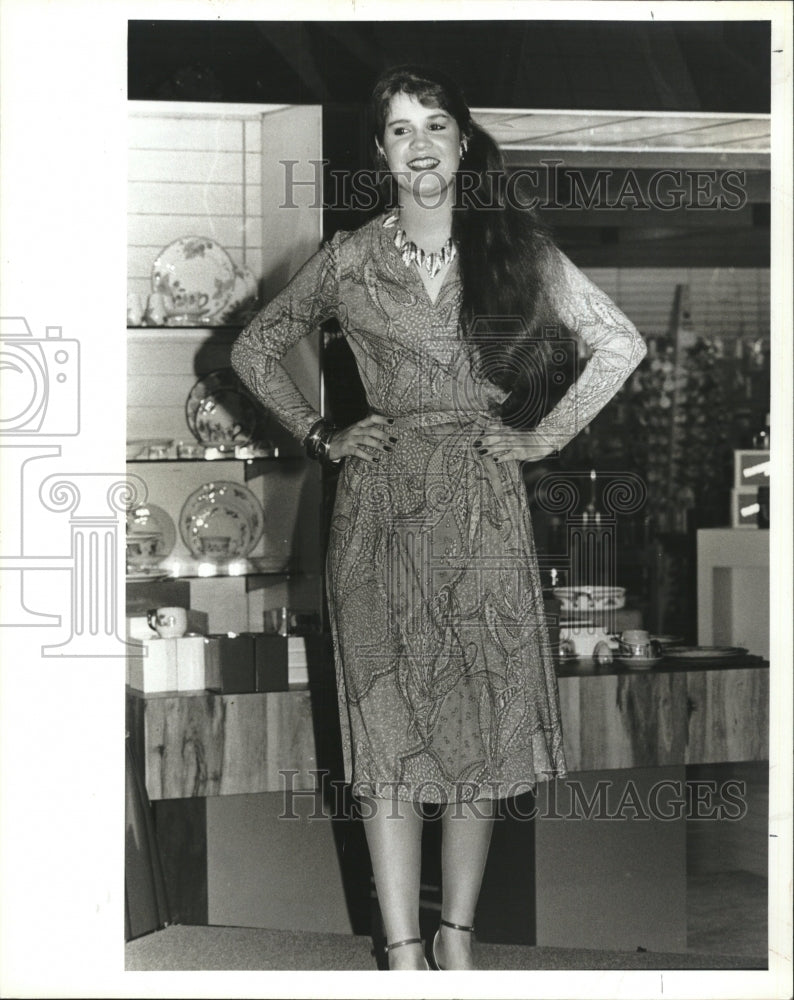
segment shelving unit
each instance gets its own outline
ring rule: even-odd
[[[290,212],[279,211],[284,193],[279,162],[297,157],[308,164],[322,159],[321,108],[313,106],[197,104],[178,102],[130,102],[128,222],[128,291],[145,299],[151,290],[150,269],[161,248],[186,235],[206,235],[222,245],[237,266],[249,268],[258,280],[260,302],[270,299],[318,247],[322,237],[322,214],[315,191],[296,185]],[[189,582],[191,606],[210,614],[210,631],[260,631],[264,608],[286,606],[322,610],[321,471],[304,457],[300,445],[274,424],[272,438],[277,454],[257,457],[216,455],[202,458],[131,458],[127,470],[145,484],[149,501],[163,508],[177,526],[183,504],[193,490],[214,478],[243,483],[256,494],[265,514],[264,537],[246,558],[220,563],[195,557],[179,538],[165,565],[169,578]],[[231,347],[242,327],[228,322],[217,325],[127,325],[128,375],[128,439],[194,440],[185,418],[185,402],[197,379],[229,365]],[[305,397],[320,406],[319,336],[315,335],[298,344],[284,362]]]

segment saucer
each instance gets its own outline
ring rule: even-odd
[[[615,657],[618,661],[631,669],[642,670],[649,669],[662,661],[665,657],[653,657],[649,658],[643,657],[619,657]]]

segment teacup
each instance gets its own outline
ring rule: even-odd
[[[127,537],[126,544],[126,552],[128,562],[133,563],[137,561],[149,559],[156,556],[159,544],[162,539],[161,533],[137,533]]]
[[[209,297],[207,293],[201,292],[194,293],[179,293],[174,296],[172,309],[170,311],[172,315],[191,315],[197,317],[202,316],[205,312],[209,302]]]
[[[235,555],[237,547],[234,543],[232,538],[228,536],[202,536],[200,542],[202,554],[215,558],[225,557]]]
[[[644,630],[623,630],[618,640],[619,644],[620,655],[627,658],[648,659],[657,658],[660,654],[660,643],[650,640],[650,634]]]
[[[181,607],[162,607],[156,609],[152,609],[147,612],[147,620],[150,627],[162,638],[178,638],[184,635],[187,630],[187,610]]]

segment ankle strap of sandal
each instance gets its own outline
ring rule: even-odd
[[[384,951],[388,952],[397,948],[411,944],[424,944],[423,940],[420,938],[411,938],[407,939],[404,939],[397,942],[386,944],[384,947]]]
[[[441,925],[457,930],[465,932],[474,932],[474,926],[469,926],[463,925],[451,922],[441,918],[440,921]]]

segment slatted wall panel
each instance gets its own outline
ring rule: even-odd
[[[613,298],[644,335],[657,336],[665,334],[669,329],[676,285],[687,284],[690,290],[695,330],[704,336],[718,336],[755,338],[769,336],[769,269],[703,268],[643,268],[605,269],[589,268],[585,271],[591,279]]]
[[[163,247],[185,235],[206,235],[218,241],[238,265],[250,267],[264,295],[281,287],[320,245],[321,215],[315,191],[303,184],[293,193],[294,210],[278,210],[285,196],[279,161],[292,157],[301,163],[296,179],[306,180],[306,164],[322,159],[320,108],[308,106],[166,105],[153,102],[131,102],[129,123],[128,232],[128,291],[146,298],[151,289],[151,267]],[[230,329],[137,328],[128,330],[127,381],[127,440],[156,437],[177,439],[191,437],[185,421],[185,401],[197,377],[229,364],[229,352],[237,331]],[[291,373],[308,399],[319,402],[317,339],[298,345],[287,360]],[[276,434],[277,443],[295,451],[295,443]]]
[[[315,195],[304,188],[294,198],[300,207],[278,224],[289,229],[288,240],[274,226],[274,206],[282,192],[274,178],[277,163],[295,149],[294,157],[308,161],[322,159],[319,109],[310,107],[202,105],[131,102],[128,124],[128,291],[146,298],[151,290],[151,267],[164,246],[186,235],[208,236],[222,245],[237,265],[248,267],[266,290],[269,282],[280,287],[319,245],[320,210],[310,207]],[[293,462],[269,464],[265,474],[249,482],[266,512],[265,535],[257,548],[290,550],[296,567],[306,574],[289,580],[260,578],[250,592],[242,578],[191,580],[191,606],[210,614],[210,630],[261,630],[263,608],[285,605],[311,608],[319,606],[321,564],[316,538],[320,527],[305,512],[320,509],[318,468]],[[236,329],[137,328],[127,331],[127,439],[192,439],[185,417],[185,401],[198,376],[227,365]],[[183,503],[196,483],[215,478],[241,479],[245,471],[242,463],[222,462],[191,465],[135,464],[129,468],[145,478],[152,502],[161,505],[177,523]],[[308,399],[319,399],[317,349],[315,343],[303,346],[290,363],[292,373]],[[285,434],[273,433],[282,453],[302,454],[300,447]]]
[[[160,251],[172,241],[187,235],[208,236],[223,245],[237,265],[248,267],[258,277],[262,272],[262,115],[276,109],[262,106],[248,112],[220,105],[195,109],[185,104],[181,110],[158,110],[157,105],[145,102],[131,102],[128,130],[128,291],[146,296],[151,289],[151,268]]]

